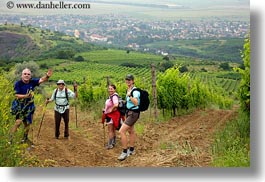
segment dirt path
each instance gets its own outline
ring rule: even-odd
[[[113,167],[173,167],[209,166],[211,161],[210,146],[213,141],[214,132],[232,118],[236,116],[236,112],[232,110],[198,110],[188,115],[181,116],[174,118],[167,122],[159,123],[146,123],[143,134],[137,136],[135,147],[136,151],[135,155],[129,157],[120,163],[117,159],[121,151],[120,139],[118,133],[117,145],[112,150],[107,150],[103,147],[104,143],[103,127],[101,123],[91,122],[81,118],[79,121],[79,128],[75,128],[73,108],[70,113],[70,119],[71,124],[70,131],[70,138],[67,140],[62,137],[64,122],[61,123],[61,138],[58,140],[54,138],[54,122],[52,109],[47,110],[38,142],[35,136],[35,148],[31,150],[31,153],[36,156],[48,166],[65,167],[96,167],[100,166]],[[33,131],[38,131],[39,124],[38,119]],[[106,142],[107,140],[107,127],[105,128]]]

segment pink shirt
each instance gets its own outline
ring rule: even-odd
[[[112,109],[115,104],[118,104],[119,100],[118,102],[118,96],[116,95],[114,95],[115,93],[113,95],[112,95],[106,100],[105,105],[105,114],[110,113]],[[112,100],[111,98],[112,96]]]

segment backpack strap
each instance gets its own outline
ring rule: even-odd
[[[114,95],[109,96],[109,97],[113,104],[113,97],[116,96],[117,96],[119,100],[119,95],[116,93],[112,94]]]
[[[67,101],[69,102],[68,91],[67,87],[66,89],[65,87],[65,93]]]
[[[55,92],[54,99],[56,104],[56,96],[58,91],[58,87]]]
[[[65,97],[67,100],[67,104],[65,105],[60,105],[56,103],[56,96],[58,91],[58,87],[55,92],[54,99],[55,100],[55,104],[58,106],[65,106],[69,105],[69,99],[68,94],[68,90],[69,89],[65,88],[65,96],[67,97]]]
[[[130,110],[138,112],[140,112],[140,107],[139,109],[140,105],[139,104],[136,106],[134,106],[129,109]],[[134,86],[131,92],[131,96],[133,97],[133,93],[135,90],[140,92],[140,89],[135,87]],[[138,109],[133,109],[137,107],[138,105]],[[139,103],[139,102],[138,101],[138,103]]]

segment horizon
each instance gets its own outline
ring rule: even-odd
[[[32,0],[14,1],[13,8],[7,9],[8,3],[7,5],[8,0],[0,1],[0,6],[1,14],[8,15],[33,15],[31,16],[39,15],[70,14],[91,16],[96,15],[109,15],[107,14],[126,15],[131,16],[139,19],[152,20],[157,19],[164,20],[168,20],[184,18],[191,19],[205,18],[218,17],[239,18],[245,21],[249,21],[250,17],[250,5],[249,0],[231,0],[233,1],[225,0],[214,0],[216,1],[207,0],[202,2],[198,0],[187,1],[181,0],[167,0],[162,2],[157,0],[153,1],[149,0],[139,1],[141,0],[136,0],[132,2],[128,0],[123,1],[117,0],[94,0],[90,1],[78,0],[68,0],[60,1],[66,4],[69,3],[78,3],[83,4],[89,3],[90,8],[82,9],[37,9],[25,7],[21,8],[16,7],[17,4],[21,4],[34,3],[35,7],[40,1],[43,5],[51,2],[55,3],[59,1],[51,1],[47,0],[37,1]]]

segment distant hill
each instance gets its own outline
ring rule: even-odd
[[[82,41],[74,37],[66,36],[65,34],[58,32],[52,32],[48,30],[41,30],[41,29],[29,26],[17,25],[0,25],[0,62],[7,62],[5,63],[14,62],[19,62],[33,60],[39,60],[49,58],[57,58],[63,55],[67,58],[71,58],[77,53],[81,52],[85,52],[91,50],[104,49]]]
[[[113,50],[113,56],[109,62],[110,51],[96,51],[99,50],[107,50],[107,48],[87,43],[77,38],[68,36],[63,33],[57,32],[53,32],[49,30],[44,30],[30,26],[16,25],[0,25],[0,67],[8,63],[28,61],[32,60],[36,61],[50,59],[58,59],[73,60],[77,58],[93,61],[98,60],[100,57],[104,63],[113,64],[114,62],[121,65],[121,62],[135,62],[146,60],[161,60],[160,56],[151,58],[145,54],[142,55],[136,59],[129,58],[135,56],[132,54],[126,54],[121,57],[120,52]],[[223,40],[190,40],[168,41],[163,41],[145,45],[150,51],[158,49],[167,50],[169,55],[185,57],[190,57],[194,59],[202,59],[214,61],[222,61],[241,62],[240,52],[243,48],[244,39],[225,39]],[[152,54],[155,55],[155,50]],[[124,60],[125,61],[121,61],[120,58]]]
[[[35,54],[36,56],[40,54],[40,49],[39,47],[29,36],[10,32],[2,31],[0,31],[0,60],[9,61],[16,61],[28,59],[33,58]]]

